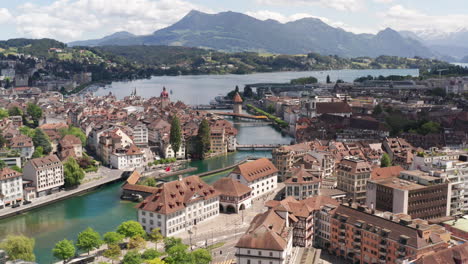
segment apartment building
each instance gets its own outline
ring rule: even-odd
[[[420,153],[414,157],[411,169],[418,169],[428,173],[435,177],[439,177],[450,182],[451,184],[450,192],[451,196],[450,205],[450,215],[464,214],[468,212],[468,152],[464,151],[457,151],[449,149],[444,151],[435,150],[425,153]]]
[[[277,186],[278,172],[277,168],[266,158],[262,158],[257,160],[244,163],[238,166],[230,173],[228,177],[238,181],[252,189],[252,198],[256,198],[274,190]]]
[[[45,157],[40,158],[32,159],[25,164],[23,171],[23,179],[32,181],[32,185],[36,187],[37,197],[43,196],[51,193],[58,190],[62,186],[64,185],[64,176],[63,165],[59,159],[56,155],[50,155]]]
[[[23,159],[30,159],[32,156],[35,150],[33,142],[31,138],[25,135],[21,135],[11,138],[10,143],[10,149],[18,151],[18,152]]]
[[[403,214],[381,213],[375,213],[365,207],[357,206],[339,205],[331,219],[331,242],[329,250],[338,256],[353,263],[405,263],[418,258],[424,254],[429,252],[441,250],[448,247],[450,239],[450,233],[444,227],[436,225],[430,225],[427,221],[419,219],[411,219],[411,217]]]
[[[148,145],[149,138],[148,133],[148,129],[146,125],[141,123],[138,123],[138,124],[132,127],[133,133],[133,141],[136,146],[141,147],[147,147]]]
[[[179,178],[179,180],[168,182],[162,185],[155,194],[149,196],[142,202],[135,207],[138,209],[138,222],[142,225],[146,232],[150,233],[155,228],[160,228],[162,236],[173,236],[183,231],[190,230],[199,223],[215,217],[219,214],[219,193],[212,187],[204,182],[197,176],[190,176],[185,178]]]
[[[224,127],[217,127],[215,128],[211,128],[210,131],[210,151],[215,154],[227,153],[227,149],[228,145],[226,140],[225,129]]]
[[[364,203],[366,199],[366,188],[367,182],[370,178],[370,175],[372,170],[371,166],[368,162],[361,159],[357,157],[352,156],[348,156],[343,159],[338,165],[337,170],[337,187],[338,189],[346,192],[348,198],[353,200],[353,202]]]
[[[132,170],[143,167],[145,163],[144,154],[138,147],[133,144],[127,147],[115,149],[113,153],[111,153],[110,158],[110,166],[117,169],[122,170]]]
[[[284,176],[289,169],[293,167],[294,164],[300,161],[302,157],[306,155],[311,149],[310,143],[306,143],[299,144],[287,146],[282,146],[273,150],[272,153],[272,161],[276,168],[278,169],[281,180],[285,180]]]
[[[285,186],[285,190],[286,196],[291,196],[298,200],[302,200],[310,197],[319,195],[321,184],[321,178],[316,177],[305,169],[304,165],[293,168],[287,173],[287,180],[284,182]]]
[[[392,161],[393,165],[399,165],[405,169],[409,169],[413,161],[415,148],[403,138],[384,138],[386,139],[382,142],[382,146],[389,155]]]
[[[7,167],[0,170],[0,208],[13,205],[19,203],[23,200],[23,193],[22,174]]]
[[[367,186],[367,197],[366,204],[369,208],[396,213],[403,213],[409,215],[413,218],[428,219],[440,218],[450,214],[450,204],[449,183],[445,183],[442,178],[433,177],[428,174],[417,170],[412,171],[401,171],[399,177],[393,177],[368,181]]]

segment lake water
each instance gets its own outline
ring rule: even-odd
[[[246,84],[271,82],[284,83],[296,78],[312,76],[316,77],[319,82],[325,82],[328,74],[333,82],[339,79],[350,82],[359,77],[370,75],[375,76],[404,75],[419,76],[419,69],[380,69],[378,70],[340,70],[320,71],[260,73],[244,75],[197,75],[175,76],[157,76],[147,79],[124,82],[115,82],[102,88],[97,89],[95,95],[106,95],[111,91],[119,98],[129,95],[135,87],[138,94],[144,97],[158,96],[164,85],[168,90],[172,90],[171,100],[175,101],[179,100],[189,105],[208,104],[215,96],[224,95],[238,85],[241,91]]]

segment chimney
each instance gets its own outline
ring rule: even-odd
[[[183,179],[182,175],[179,175],[178,178],[179,181],[182,181]]]

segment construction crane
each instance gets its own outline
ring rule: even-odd
[[[439,72],[439,79],[441,79],[441,76],[442,72],[447,71],[450,69],[439,69],[435,71]]]

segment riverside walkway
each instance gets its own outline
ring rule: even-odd
[[[123,171],[113,169],[109,169],[104,167],[100,167],[99,171],[93,176],[98,176],[99,178],[82,184],[76,188],[68,190],[64,190],[53,194],[37,198],[32,200],[32,203],[26,205],[22,205],[16,208],[8,207],[0,209],[0,219],[8,218],[9,217],[24,213],[28,211],[48,205],[66,199],[91,191],[101,186],[120,180],[122,175]]]

